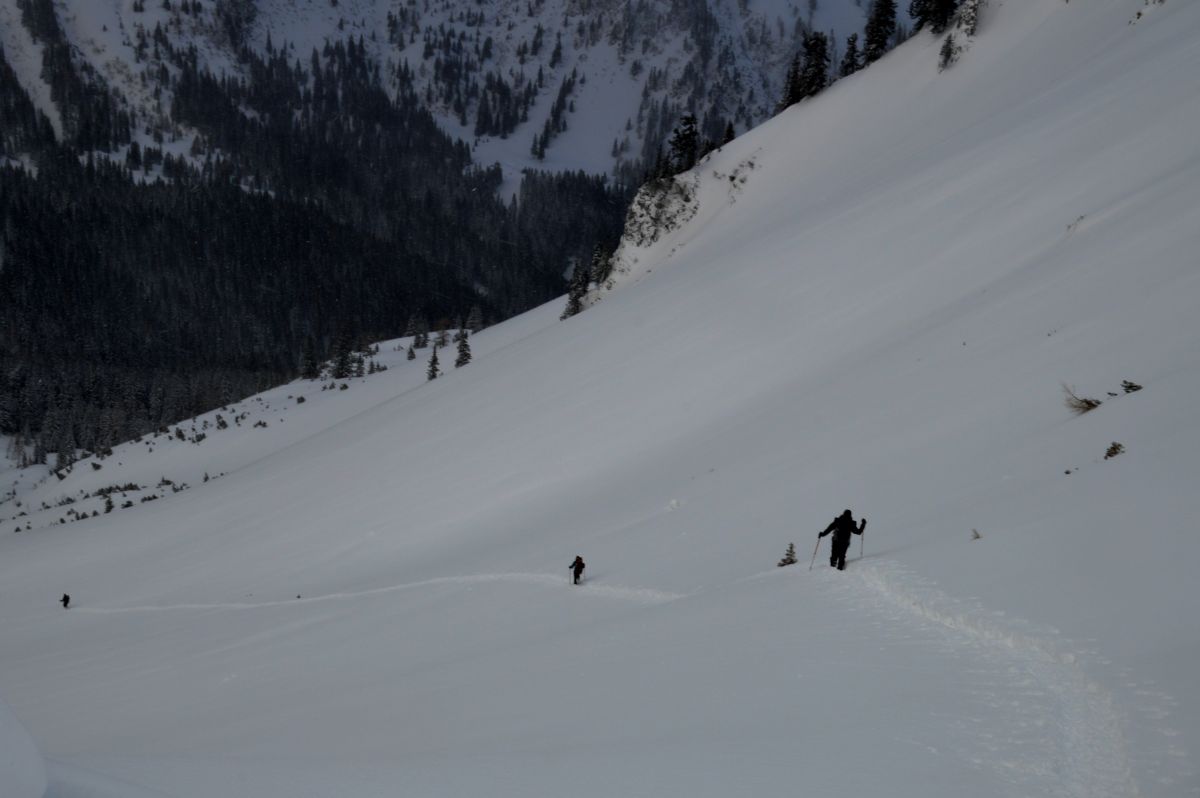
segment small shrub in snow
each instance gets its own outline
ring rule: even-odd
[[[1078,415],[1081,415],[1094,409],[1103,403],[1099,400],[1092,398],[1078,396],[1072,387],[1063,384],[1063,390],[1065,394],[1064,402],[1069,410]]]
[[[1137,384],[1127,380],[1123,380],[1122,383],[1122,390],[1127,394],[1142,390],[1143,386]]]
[[[971,540],[980,540],[982,537],[978,530],[973,528],[972,533]]]
[[[1125,450],[1124,446],[1118,442],[1112,442],[1108,448],[1104,457],[1105,460],[1113,458],[1124,452]]]
[[[777,564],[777,567],[784,567],[795,564],[797,561],[794,543],[789,543],[784,556]]]

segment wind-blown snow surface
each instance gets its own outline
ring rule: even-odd
[[[1200,5],[1172,0],[1133,21],[1141,0],[1031,1],[994,6],[961,63],[938,75],[938,40],[920,37],[889,56],[889,69],[869,70],[743,137],[700,167],[692,220],[649,247],[625,249],[620,287],[565,324],[549,306],[482,334],[476,362],[431,384],[396,381],[396,397],[293,442],[218,479],[122,513],[0,537],[0,692],[50,761],[51,795],[127,795],[117,782],[172,796],[547,796],[1175,796],[1200,794],[1194,754],[1200,746],[1200,612],[1196,409],[1200,388],[1200,144]],[[789,540],[807,557],[817,531],[846,506],[869,518],[864,557],[839,574],[818,557],[816,569],[773,567]],[[1061,382],[1105,403],[1082,417],[1062,406]],[[576,553],[588,560],[587,584],[570,588],[566,568]]]
[[[3,704],[0,702],[0,777],[4,795],[8,798],[38,798],[43,795],[47,787],[45,766],[32,740]]]

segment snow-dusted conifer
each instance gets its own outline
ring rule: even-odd
[[[583,300],[588,288],[589,282],[588,271],[579,263],[575,261],[571,278],[568,287],[568,298],[567,305],[559,319],[564,320],[578,314],[584,309]]]
[[[427,367],[427,380],[435,380],[440,374],[440,370],[437,349],[436,345],[432,350],[432,354]]]
[[[958,26],[968,38],[977,34],[982,9],[986,4],[986,0],[964,0],[959,8],[958,15]]]
[[[471,352],[467,332],[462,328],[459,335],[457,349],[457,356],[455,362],[455,367],[459,368],[467,364],[471,361]]]
[[[784,556],[777,564],[777,567],[783,567],[791,565],[797,562],[795,547],[794,543],[789,543]]]

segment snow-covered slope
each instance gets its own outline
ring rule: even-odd
[[[636,160],[648,146],[650,153],[690,105],[699,115],[714,114],[714,126],[733,119],[740,132],[770,116],[779,98],[786,69],[807,28],[827,32],[837,46],[863,27],[867,10],[858,0],[824,0],[818,4],[789,0],[710,0],[698,3],[549,0],[494,0],[465,4],[450,1],[410,3],[388,0],[228,0],[165,4],[133,0],[55,0],[58,20],[76,55],[135,115],[135,136],[144,146],[159,142],[176,155],[188,153],[196,132],[169,119],[171,88],[161,88],[158,75],[177,71],[154,43],[157,35],[181,52],[195,46],[197,62],[217,73],[243,74],[221,10],[248,3],[255,10],[244,34],[245,43],[259,51],[287,46],[293,59],[307,68],[311,53],[337,41],[361,40],[391,86],[401,64],[413,70],[417,89],[448,132],[471,143],[479,164],[501,163],[511,180],[527,167],[609,173],[619,162]],[[60,116],[41,73],[41,50],[21,24],[17,0],[0,0],[0,40],[25,89],[61,132]],[[503,93],[520,94],[533,85],[535,97],[512,130],[479,132],[480,88],[488,76],[504,83]],[[533,138],[542,132],[562,87],[573,73],[578,78],[566,96],[569,105],[543,159],[531,155]]]
[[[45,766],[32,740],[3,703],[0,703],[0,785],[6,798],[41,798],[45,793],[47,784]]]
[[[430,384],[397,368],[321,399],[362,405],[305,422],[310,400],[261,433],[258,458],[243,455],[225,476],[120,513],[0,537],[0,691],[39,743],[61,795],[87,771],[171,795],[658,796],[1179,796],[1199,793],[1200,695],[1193,669],[1200,652],[1195,397],[1200,394],[1200,274],[1195,257],[1200,227],[1200,6],[1187,2],[1031,0],[990,6],[979,35],[953,68],[937,73],[940,40],[919,37],[887,57],[889,68],[859,74],[726,147],[691,174],[688,221],[649,244],[624,246],[614,290],[565,324],[550,305],[481,334],[476,361]],[[817,531],[846,506],[869,519],[863,556],[844,571],[804,566]],[[194,473],[232,452],[216,439],[176,447]],[[1062,382],[1104,403],[1082,416],[1064,407]],[[583,587],[569,587],[567,563],[578,553],[589,562]],[[800,566],[774,568],[790,540],[800,549]],[[393,396],[363,399],[384,378]],[[304,433],[269,439],[294,421]]]

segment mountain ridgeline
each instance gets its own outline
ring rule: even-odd
[[[0,434],[15,436],[19,456],[33,462],[70,463],[78,449],[96,451],[297,375],[303,351],[328,357],[335,343],[399,335],[410,317],[424,317],[432,325],[457,323],[475,307],[494,322],[561,294],[566,265],[617,239],[628,192],[604,178],[577,173],[528,173],[513,203],[499,198],[500,170],[475,166],[466,145],[447,136],[420,102],[403,67],[392,77],[402,88],[393,96],[382,89],[381,69],[354,40],[332,43],[302,66],[271,46],[264,54],[242,47],[239,76],[214,73],[200,64],[195,48],[177,49],[160,29],[138,44],[162,60],[152,92],[170,98],[169,123],[196,131],[187,148],[164,141],[161,129],[139,138],[138,123],[89,72],[71,59],[51,0],[21,0],[26,26],[42,48],[43,70],[62,120],[61,136],[31,101],[0,51]]]

